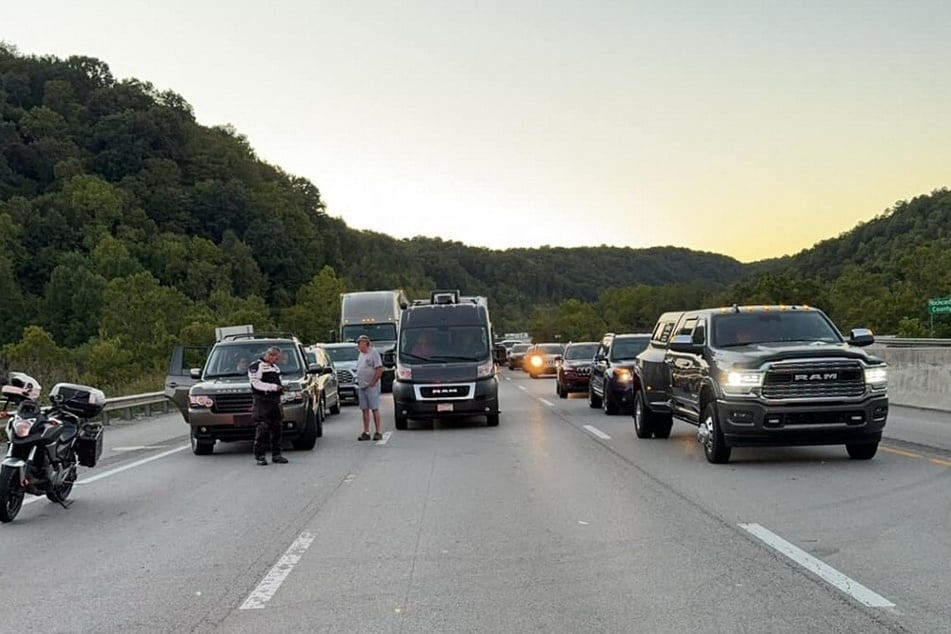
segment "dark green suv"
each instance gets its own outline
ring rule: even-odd
[[[287,333],[254,333],[228,336],[217,342],[211,349],[179,346],[173,349],[165,385],[165,395],[175,402],[191,429],[191,443],[195,455],[212,454],[216,441],[254,440],[255,427],[252,414],[252,395],[247,367],[255,358],[260,358],[269,347],[276,346],[282,350],[282,360],[279,365],[285,389],[282,398],[284,417],[284,436],[297,450],[312,450],[323,431],[323,415],[317,378],[325,369],[315,364],[308,365],[304,348],[295,336]]]

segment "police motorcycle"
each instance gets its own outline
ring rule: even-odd
[[[30,375],[11,371],[7,384],[0,387],[0,405],[8,420],[6,427],[8,447],[0,469],[0,522],[6,523],[14,520],[21,508],[25,494],[44,496],[67,509],[71,503],[68,499],[77,478],[77,465],[93,467],[99,459],[102,449],[102,424],[87,420],[101,413],[106,399],[102,391],[91,387],[66,383],[57,383],[50,392],[51,407],[40,407],[41,386]],[[11,417],[7,410],[13,404],[17,408]]]

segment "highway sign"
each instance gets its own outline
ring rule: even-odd
[[[951,298],[934,298],[928,300],[928,310],[930,315],[946,313],[951,313]]]

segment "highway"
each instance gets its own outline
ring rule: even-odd
[[[880,453],[871,461],[850,461],[843,446],[736,450],[729,465],[709,465],[695,439],[695,428],[677,422],[669,440],[638,440],[628,415],[609,416],[589,407],[583,394],[559,400],[553,378],[531,379],[523,372],[503,370],[501,425],[488,429],[481,420],[444,421],[392,431],[392,404],[384,394],[385,440],[358,443],[359,411],[351,405],[328,421],[314,452],[287,452],[289,465],[255,466],[248,443],[218,445],[213,456],[192,456],[186,427],[177,413],[108,426],[102,463],[81,473],[69,510],[32,497],[13,523],[0,526],[0,574],[5,602],[0,631],[107,632],[946,632],[951,622],[951,566],[951,414],[893,406]]]

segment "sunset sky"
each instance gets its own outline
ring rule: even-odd
[[[0,0],[0,38],[24,54],[95,57],[107,63],[117,78],[135,78],[184,96],[203,125],[234,125],[262,159],[317,184],[332,214],[356,229],[370,229],[401,238],[423,235],[493,248],[548,246],[678,246],[721,253],[745,262],[794,253],[846,231],[903,201],[951,184],[951,1],[801,0],[672,1],[490,0],[479,1],[131,0]]]

